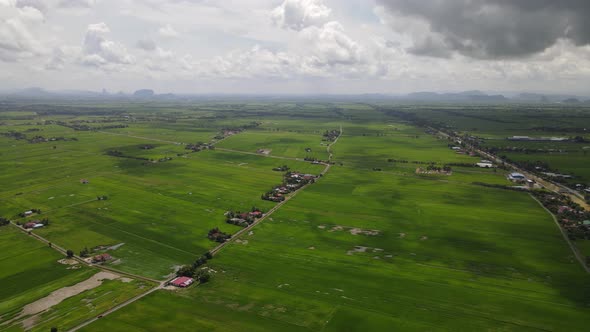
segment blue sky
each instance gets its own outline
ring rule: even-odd
[[[75,89],[129,91],[147,87],[163,92],[208,93],[405,93],[415,91],[457,91],[464,90],[562,92],[585,94],[590,83],[590,54],[588,29],[583,22],[588,9],[584,2],[569,0],[556,3],[544,1],[521,1],[516,4],[500,0],[420,0],[225,0],[0,0],[0,90],[37,86],[49,89]]]

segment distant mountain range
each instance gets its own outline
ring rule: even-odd
[[[122,92],[110,93],[105,90],[100,91],[68,90],[50,91],[36,87],[26,89],[6,91],[0,91],[0,100],[10,101],[15,100],[50,100],[61,99],[84,100],[118,100],[141,101],[162,101],[212,99],[233,99],[237,98],[246,99],[256,98],[261,99],[295,99],[304,98],[336,100],[393,100],[409,102],[490,103],[556,103],[578,105],[590,105],[590,100],[586,97],[572,95],[527,93],[490,94],[477,90],[466,91],[453,93],[442,93],[426,91],[410,93],[405,95],[375,94],[331,95],[276,95],[202,94],[174,94],[170,93],[158,94],[153,89],[140,89],[131,94]]]
[[[410,93],[401,99],[409,99],[419,101],[463,101],[486,102],[504,102],[510,100],[502,95],[489,95],[480,91],[475,90],[473,91],[468,91],[456,93],[447,93],[425,92],[420,92]]]

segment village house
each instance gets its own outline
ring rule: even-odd
[[[176,287],[185,288],[191,285],[194,281],[194,279],[193,278],[185,277],[177,277],[170,282],[170,284]]]
[[[489,162],[485,162],[483,161],[475,164],[477,165],[477,166],[481,168],[492,168],[495,166],[491,163]]]
[[[260,211],[254,211],[249,213],[249,216],[254,218],[258,218],[262,217],[263,213]]]
[[[29,210],[30,211],[25,211],[24,214],[26,216],[31,216],[33,213],[33,211]]]
[[[37,223],[35,222],[28,222],[23,225],[23,228],[27,229],[31,229],[35,227],[36,224],[37,226]]]
[[[83,184],[88,184],[89,182],[89,180],[87,179],[80,179],[80,183]]]
[[[93,263],[102,263],[112,259],[112,256],[106,253],[102,253],[104,254],[100,254],[93,257],[92,260]]]
[[[526,181],[526,177],[522,174],[521,173],[513,172],[508,175],[508,179],[511,181],[516,182],[522,182]]]

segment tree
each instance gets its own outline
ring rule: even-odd
[[[48,245],[51,249],[52,248],[52,244],[53,243],[49,242]]]
[[[87,247],[86,247],[80,251],[80,257],[88,257],[89,255],[89,251]]]
[[[177,272],[177,276],[182,276],[191,277],[194,273],[194,269],[193,267],[188,265],[183,265]]]
[[[205,256],[202,256],[198,258],[193,265],[194,267],[198,267],[205,264],[207,262],[207,258],[206,260]]]
[[[199,280],[200,283],[205,283],[209,281],[211,277],[211,274],[205,269],[201,270],[200,270],[196,273],[195,278]]]
[[[56,327],[51,327],[50,332],[58,332],[58,328]]]
[[[204,256],[209,260],[213,258],[213,257],[212,253],[208,251],[209,252],[206,252]]]
[[[74,252],[71,250],[67,250],[67,251],[66,253],[68,258],[72,258],[74,256]]]

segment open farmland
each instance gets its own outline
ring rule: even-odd
[[[579,330],[589,323],[589,278],[548,213],[527,193],[508,189],[515,185],[506,179],[509,169],[474,167],[482,159],[462,148],[457,151],[455,141],[422,122],[420,118],[437,111],[417,110],[413,117],[395,107],[319,103],[291,104],[287,103],[223,105],[214,103],[186,106],[175,111],[166,105],[144,111],[136,105],[87,111],[83,106],[71,106],[69,116],[29,112],[21,119],[13,112],[3,113],[0,142],[3,190],[0,194],[0,214],[20,224],[45,218],[50,222],[32,233],[79,255],[87,248],[90,255],[106,253],[110,259],[96,266],[138,276],[129,283],[120,277],[102,282],[100,286],[67,298],[40,314],[35,330],[46,330],[55,325],[70,329],[85,321],[82,331],[128,330],[133,331],[164,330],[274,331],[303,330]],[[208,238],[208,231],[214,229],[233,235],[244,228],[226,222],[225,211],[250,211],[254,208],[273,212],[217,252],[205,265],[211,281],[174,291],[165,286],[179,267],[192,262],[219,244]],[[55,262],[62,256],[11,226],[2,229],[35,245],[52,259],[46,267],[49,285],[38,291],[16,288],[5,320],[17,315],[20,309],[53,291],[92,278],[98,270],[87,267],[73,271]],[[323,176],[280,204],[261,199],[262,195],[283,182],[284,168]],[[153,293],[132,302],[96,321],[97,316],[132,297],[153,290],[155,283],[139,280],[145,277],[161,281]],[[6,272],[10,280],[37,270],[37,266],[24,264],[16,275]],[[452,122],[457,113],[442,112],[432,118]],[[502,132],[489,135],[486,143],[503,141]],[[584,240],[576,241],[581,254],[588,252]],[[314,164],[303,159],[331,160],[331,164]],[[34,208],[42,213],[24,217],[19,214]],[[28,251],[22,260],[38,263]],[[494,114],[486,110],[484,122]]]
[[[59,262],[63,257],[47,246],[31,238],[22,232],[11,226],[0,227],[0,244],[3,254],[0,258],[0,280],[3,285],[11,285],[3,287],[0,296],[0,330],[19,331],[23,329],[35,331],[46,331],[55,326],[65,329],[73,327],[115,305],[143,292],[151,284],[131,279],[123,279],[111,274],[100,274],[98,270]]]
[[[439,163],[476,163],[477,158],[458,154],[449,149],[447,141],[427,134],[422,130],[389,117],[388,125],[373,123],[364,128],[342,121],[344,134],[333,148],[336,165],[317,183],[299,194],[253,230],[225,248],[207,266],[214,272],[210,283],[177,292],[159,291],[82,330],[127,329],[133,331],[173,328],[181,331],[198,329],[235,330],[466,330],[580,330],[588,323],[588,276],[576,260],[549,215],[527,193],[482,187],[477,182],[507,186],[506,172],[456,166],[452,175],[414,175],[415,165],[387,161],[389,159]],[[183,314],[176,317],[178,325],[167,321],[162,306]]]

